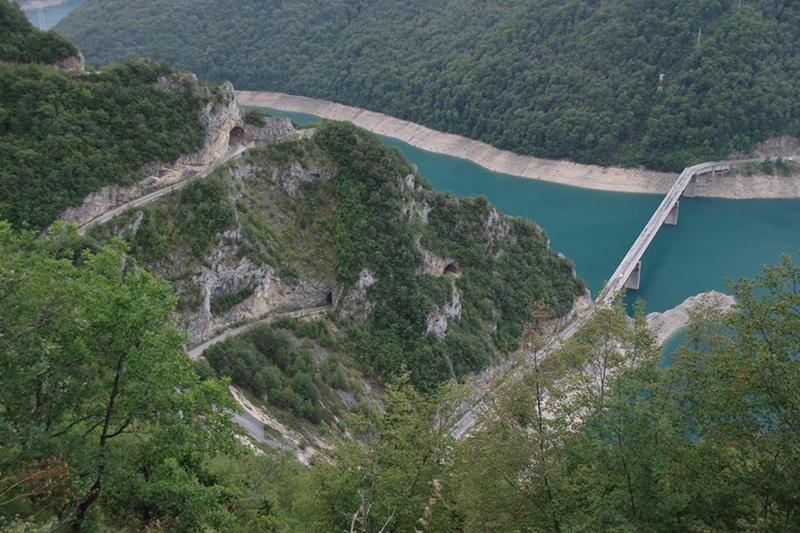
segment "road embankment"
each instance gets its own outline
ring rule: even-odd
[[[442,132],[380,113],[317,99],[264,91],[236,91],[239,105],[271,108],[279,110],[312,114],[326,119],[348,121],[377,134],[398,139],[423,150],[468,160],[495,172],[578,187],[616,192],[666,194],[679,175],[636,168],[605,167],[552,160],[520,155],[493,147],[485,143],[456,135]],[[800,198],[800,176],[786,177],[764,176],[709,175],[698,177],[696,196],[738,199],[771,198]]]

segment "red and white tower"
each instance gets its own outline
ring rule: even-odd
[[[657,92],[663,92],[664,87],[665,71],[663,67],[661,67],[660,70],[658,82],[657,87]]]

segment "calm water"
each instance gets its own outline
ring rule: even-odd
[[[70,12],[87,0],[68,0],[56,6],[52,6],[43,8],[44,18],[44,27],[40,26],[39,14],[37,9],[30,10],[26,10],[25,13],[33,25],[41,29],[46,30],[50,29],[54,26],[64,17]]]
[[[450,191],[456,196],[484,195],[506,214],[525,217],[541,225],[550,236],[552,248],[565,254],[576,263],[578,274],[586,280],[594,295],[611,275],[661,200],[661,196],[640,194],[614,193],[570,187],[491,172],[471,162],[418,149],[395,139],[385,138],[386,143],[400,148],[437,190]],[[643,258],[641,290],[628,294],[629,302],[640,296],[646,300],[648,311],[662,311],[675,306],[690,296],[713,289],[725,290],[727,277],[752,276],[760,272],[760,264],[777,263],[781,252],[796,252],[800,244],[800,200],[732,200],[696,198],[681,200],[678,227],[663,226]],[[318,121],[316,116],[268,109],[273,114],[284,115],[302,124]]]

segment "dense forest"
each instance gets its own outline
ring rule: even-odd
[[[79,53],[77,47],[71,42],[52,31],[46,32],[39,31],[30,24],[23,12],[7,1],[3,0],[0,4],[0,27],[4,29],[0,37],[0,61],[18,63],[30,63],[51,64],[70,56],[75,56]]]
[[[146,60],[134,60],[93,73],[68,72],[40,65],[77,52],[74,45],[53,34],[44,33],[32,27],[22,12],[6,0],[0,0],[0,22],[3,26],[0,49],[0,72],[0,217],[19,227],[43,228],[51,223],[65,207],[79,205],[87,194],[111,183],[131,183],[136,180],[135,172],[146,163],[175,161],[181,154],[200,149],[205,141],[199,113],[202,95],[190,90],[178,92],[159,90],[155,85],[160,76],[182,77],[165,64]],[[41,43],[54,43],[53,52],[46,55]],[[13,31],[7,34],[6,23]]]
[[[756,143],[778,134],[800,135],[800,6],[790,0],[677,0],[596,2],[584,0],[504,0],[499,2],[428,0],[293,0],[278,2],[211,0],[130,2],[126,0],[89,0],[60,23],[57,29],[76,41],[90,62],[99,65],[141,55],[166,59],[211,81],[231,80],[239,89],[270,90],[320,97],[386,113],[525,154],[599,164],[638,165],[676,171],[689,164],[751,150]],[[655,92],[660,67],[667,71],[664,93]]]

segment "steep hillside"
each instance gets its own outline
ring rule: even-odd
[[[24,14],[18,7],[7,0],[0,0],[0,26],[3,30],[0,34],[0,62],[52,64],[70,57],[78,56],[78,51],[75,45],[54,32],[43,32],[33,27]]]
[[[285,140],[248,151],[244,157],[150,206],[130,212],[90,234],[97,240],[113,234],[130,241],[133,257],[151,271],[171,280],[181,298],[179,321],[197,342],[228,326],[272,313],[332,304],[335,310],[335,326],[345,332],[341,347],[369,374],[385,380],[408,369],[416,386],[430,391],[443,381],[476,371],[517,347],[524,323],[530,319],[533,303],[539,301],[552,318],[567,314],[585,287],[574,275],[572,264],[549,250],[546,234],[533,223],[500,215],[484,198],[457,200],[432,191],[397,149],[390,149],[374,136],[347,123],[330,123],[320,126],[311,138],[299,138],[287,130]],[[265,128],[282,119],[262,118]]]
[[[751,150],[757,142],[779,134],[800,135],[800,49],[800,7],[789,0],[754,0],[741,3],[734,0],[681,0],[588,2],[584,0],[504,0],[496,3],[473,0],[382,0],[352,1],[292,0],[280,2],[213,0],[130,2],[125,0],[90,0],[60,23],[59,30],[76,41],[94,64],[142,55],[166,59],[209,80],[230,79],[238,88],[274,90],[319,97],[379,111],[526,154],[600,164],[643,165],[656,169],[677,170],[689,164]],[[655,92],[660,67],[667,69],[664,93]]]
[[[159,174],[160,164],[173,163],[183,154],[214,148],[215,128],[220,127],[227,107],[240,111],[232,103],[232,89],[226,96],[225,87],[211,87],[200,83],[192,75],[175,71],[163,63],[140,59],[107,67],[98,72],[83,72],[80,54],[73,44],[54,33],[44,33],[32,27],[22,12],[6,0],[0,0],[0,165],[0,217],[16,226],[40,229],[49,225],[67,208],[80,206],[87,195],[110,185],[131,185],[146,174]],[[225,131],[224,146],[226,151],[229,131]],[[201,152],[194,160],[207,159]]]

